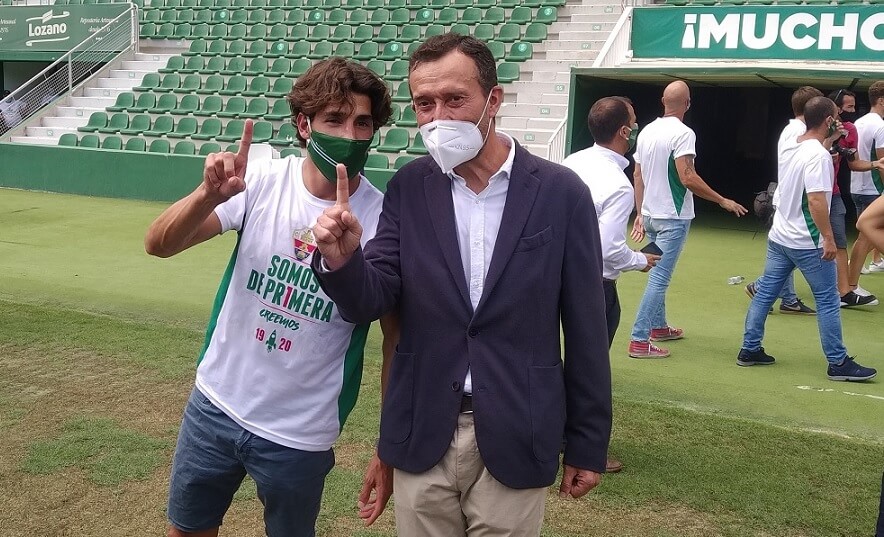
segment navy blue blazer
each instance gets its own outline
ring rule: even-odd
[[[478,446],[486,467],[496,479],[510,488],[548,487],[556,478],[563,435],[567,441],[564,462],[582,469],[604,472],[612,419],[610,371],[597,215],[588,188],[571,170],[534,156],[517,144],[502,221],[479,304],[474,311],[469,298],[457,237],[450,180],[428,156],[411,162],[398,171],[388,185],[376,236],[336,272],[318,271],[321,255],[313,255],[314,269],[324,289],[335,302],[344,318],[356,323],[370,322],[395,309],[400,316],[401,336],[392,364],[381,416],[379,455],[384,462],[413,474],[428,470],[440,461],[449,446],[458,419],[463,382],[469,366],[472,376],[474,421]],[[564,362],[561,345],[564,334]]]

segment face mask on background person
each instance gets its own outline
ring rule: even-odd
[[[347,177],[351,178],[363,170],[372,140],[354,140],[321,133],[313,130],[309,116],[307,122],[310,129],[310,138],[307,142],[307,151],[315,165],[326,179],[334,184],[337,180],[336,164],[340,163],[345,165],[347,170]]]
[[[419,127],[425,145],[429,153],[445,174],[450,172],[456,167],[472,159],[477,155],[484,145],[490,132],[490,124],[484,138],[478,127],[485,115],[491,94],[489,94],[479,120],[475,123],[469,121],[455,120],[436,120]]]
[[[627,153],[633,150],[635,147],[639,131],[639,127],[637,123],[633,125],[627,139],[628,145]]]
[[[840,116],[842,122],[846,122],[855,123],[859,116],[858,112],[853,112],[841,111]]]

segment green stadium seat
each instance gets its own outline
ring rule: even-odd
[[[189,94],[184,96],[176,107],[170,111],[171,114],[176,115],[185,115],[192,114],[200,108],[200,98],[195,94]]]
[[[360,44],[359,50],[354,57],[355,60],[365,61],[373,59],[377,57],[379,52],[378,46],[377,42],[369,41],[364,43]]]
[[[392,10],[396,9],[407,8],[407,0],[386,0],[385,7]]]
[[[532,22],[534,18],[531,8],[523,6],[517,6],[519,7],[514,7],[510,13],[510,16],[507,22],[513,24],[524,25]]]
[[[256,76],[249,81],[248,89],[242,92],[242,95],[247,96],[262,96],[268,94],[270,90],[270,79],[262,76]]]
[[[495,39],[495,27],[491,24],[484,23],[476,24],[473,30],[473,37],[480,40],[485,41],[489,41]]]
[[[167,137],[175,139],[179,139],[188,137],[196,133],[198,126],[197,119],[193,117],[184,117],[178,121],[173,131],[168,133]]]
[[[482,9],[486,9],[496,7],[496,0],[474,0],[473,6]]]
[[[380,27],[376,36],[374,37],[373,41],[377,43],[386,43],[398,39],[399,33],[399,28],[392,24],[385,24]],[[372,42],[372,39],[368,40]]]
[[[542,23],[531,23],[526,28],[523,40],[530,43],[539,43],[546,40],[548,36],[547,31],[547,26]]]
[[[307,8],[317,9],[322,7],[322,0],[303,0],[303,6]]]
[[[401,117],[397,123],[397,126],[406,127],[418,127],[417,122],[416,115],[414,109],[410,106],[403,106]]]
[[[76,147],[78,144],[78,136],[73,133],[64,133],[59,137],[58,145],[62,146],[71,147]]]
[[[174,30],[172,37],[181,40],[189,38],[191,36],[192,26],[190,23],[179,23],[175,25]]]
[[[385,126],[394,126],[399,120],[401,116],[401,106],[397,103],[391,103],[391,114]]]
[[[289,50],[289,45],[285,42],[283,37],[283,39],[277,40],[269,44],[266,51],[263,55],[268,58],[277,58],[282,57],[288,54]],[[258,41],[257,43],[262,43]]]
[[[363,8],[364,4],[363,0],[345,0],[342,4],[342,8],[346,10],[352,10],[359,9]]]
[[[160,83],[160,78],[159,74],[155,73],[146,73],[142,79],[141,83],[137,86],[133,87],[133,90],[141,92],[144,91],[151,91],[158,87]]]
[[[165,139],[158,139],[151,141],[151,142],[147,152],[152,153],[169,154],[170,150],[170,142]]]
[[[266,10],[268,6],[268,0],[250,0],[248,9],[253,10]]]
[[[212,153],[216,153],[221,151],[221,148],[219,144],[212,142],[208,142],[202,144],[199,149],[199,156],[207,156]]]
[[[284,123],[277,132],[276,136],[269,140],[269,143],[274,146],[289,146],[298,143],[297,136],[297,129],[290,123]]]
[[[444,26],[448,26],[452,25],[456,23],[458,19],[458,12],[456,8],[451,7],[447,7],[440,10],[437,14],[436,23]]]
[[[78,132],[97,132],[101,128],[107,127],[108,117],[105,112],[95,112],[90,115],[86,125],[78,127]]]
[[[228,32],[228,27],[223,24],[217,24],[212,27],[210,34],[204,39],[210,40],[214,40],[223,39],[227,38]]]
[[[326,18],[326,22],[334,26],[335,25],[345,24],[348,20],[347,12],[342,9],[338,8],[329,11]]]
[[[311,28],[310,34],[306,40],[313,42],[318,42],[322,41],[329,40],[331,36],[331,27],[326,24],[317,24]]]
[[[400,7],[392,10],[390,14],[390,22],[398,26],[402,26],[411,22],[410,10],[404,7]],[[387,0],[390,2],[394,0]]]
[[[242,97],[237,96],[235,97],[231,97],[226,103],[223,110],[219,111],[216,115],[225,118],[235,118],[246,111],[246,100]]]
[[[196,155],[196,150],[195,145],[192,141],[186,140],[182,140],[177,143],[174,148],[173,154],[180,155]]]
[[[435,20],[435,10],[427,8],[419,9],[415,14],[413,23],[416,25],[423,26],[433,23]]]
[[[145,114],[135,114],[130,120],[128,128],[122,129],[120,130],[120,134],[130,136],[135,136],[140,135],[145,131],[151,129],[151,119],[149,115]]]
[[[307,42],[310,32],[310,27],[305,24],[297,24],[292,26],[289,34],[286,38],[286,40],[303,46],[305,43],[309,48],[309,44]]]
[[[422,41],[422,27],[415,24],[408,24],[400,28],[398,38],[390,40],[397,40],[404,43],[415,41]]]
[[[207,77],[204,82],[202,88],[195,90],[195,93],[200,94],[212,94],[217,93],[224,87],[224,78],[220,75],[214,74]]]
[[[456,9],[463,10],[473,6],[473,0],[450,0],[450,6]]]
[[[307,55],[307,58],[312,59],[324,59],[330,57],[332,54],[334,45],[329,41],[322,41],[315,44],[311,53]]]
[[[503,8],[497,7],[492,7],[485,10],[484,11],[482,19],[482,22],[490,24],[497,26],[503,24],[506,20],[505,12]],[[478,7],[474,9],[482,9]]]
[[[178,9],[176,19],[178,23],[189,23],[194,21],[196,12],[195,10],[189,8],[185,8],[181,7],[183,8]]]
[[[144,152],[146,149],[146,141],[142,138],[129,138],[126,142],[124,150],[129,151],[140,152]]]
[[[180,72],[185,66],[185,61],[184,57],[180,56],[173,56],[169,58],[165,67],[158,69],[158,72],[163,74]]]
[[[228,122],[223,133],[215,137],[215,139],[221,142],[237,142],[242,136],[245,121],[236,119]]]
[[[180,72],[184,74],[196,73],[200,70],[205,67],[205,58],[200,55],[186,57],[188,58],[186,60],[185,66],[180,69]]]
[[[325,16],[324,12],[319,9],[314,9],[310,11],[305,13],[305,22],[309,25],[316,25],[325,22]]]
[[[214,56],[209,59],[204,68],[199,70],[199,74],[214,74],[219,72],[226,68],[226,61],[224,57],[218,56]]]
[[[207,40],[207,51],[203,54],[204,58],[208,58],[210,63],[213,56],[223,55],[226,51],[227,47],[227,41],[220,39],[216,40]],[[223,63],[222,66],[223,69]]]
[[[229,40],[244,40],[247,38],[249,30],[248,26],[244,24],[235,24],[228,27],[228,33],[226,38]]]
[[[348,20],[351,26],[355,26],[364,24],[368,24],[370,17],[369,11],[362,9],[356,9],[351,11],[349,15]]]
[[[387,153],[397,153],[408,148],[409,144],[409,133],[406,129],[400,128],[392,128],[387,131],[381,144],[377,147],[377,151]]]
[[[291,68],[291,61],[287,58],[276,58],[272,64],[269,72],[271,76],[276,77],[284,77],[288,76]],[[306,61],[309,63],[309,60]]]
[[[201,82],[201,76],[197,74],[188,74],[184,78],[180,87],[173,90],[174,93],[183,94],[188,94],[193,93],[200,88]]]
[[[265,118],[272,121],[280,121],[288,119],[291,115],[291,109],[286,99],[277,99],[269,113],[265,114]]]
[[[312,66],[312,62],[308,59],[304,58],[300,58],[295,60],[291,63],[291,67],[288,76],[294,78],[298,77],[302,75]]]
[[[408,45],[408,47],[406,51],[406,57],[411,57],[411,56],[419,47],[421,43],[422,42],[413,42]],[[431,25],[428,29],[433,27]],[[440,35],[438,34],[431,34],[434,35]]]
[[[172,39],[174,35],[175,25],[172,23],[167,22],[160,25],[157,28],[156,34],[151,38],[156,39]]]
[[[195,22],[202,23],[206,23],[207,25],[211,25],[212,19],[212,10],[203,8],[200,8],[196,13]]]
[[[220,120],[216,118],[211,118],[204,120],[200,126],[199,131],[190,137],[197,140],[211,140],[222,133],[222,124]]]
[[[117,136],[107,136],[102,140],[101,145],[101,149],[116,150],[122,150],[123,144],[122,139]]]
[[[521,30],[519,25],[508,23],[500,26],[494,39],[506,43],[513,43],[521,39]],[[545,25],[541,25],[545,30]]]
[[[367,159],[365,164],[365,168],[389,169],[389,161],[387,156],[374,153],[370,153]]]
[[[268,0],[267,4],[268,8],[285,8],[286,6],[286,1],[284,0]]]
[[[499,82],[512,82],[518,80],[520,73],[520,65],[517,63],[504,62],[498,65],[497,70],[498,78]]]
[[[238,75],[246,70],[246,59],[242,57],[234,57],[229,59],[224,69],[219,72],[223,75]]]
[[[79,143],[79,147],[86,148],[94,148],[96,149],[100,147],[100,139],[97,135],[91,134],[87,134],[81,138]]]
[[[266,22],[266,12],[262,9],[256,9],[248,11],[248,17],[246,23],[251,25],[262,24]]]
[[[267,59],[263,57],[256,57],[251,60],[247,68],[241,72],[248,76],[256,76],[268,72],[269,68],[269,64]]]
[[[143,39],[150,39],[154,37],[156,33],[157,28],[155,23],[151,22],[145,22],[140,25],[139,32],[139,37]]]
[[[152,137],[161,137],[171,132],[174,128],[174,119],[168,115],[160,115],[154,122],[152,127],[142,133],[142,135]]]
[[[273,82],[272,88],[265,94],[269,97],[278,98],[287,96],[291,90],[294,82],[288,78],[276,78]]]
[[[106,108],[106,111],[113,112],[120,112],[128,110],[131,107],[135,107],[135,97],[133,93],[129,92],[122,92],[116,96],[115,104]]]
[[[472,26],[481,22],[483,18],[483,10],[477,8],[471,7],[463,10],[459,19],[461,23],[467,24]]]
[[[427,150],[423,141],[422,136],[418,131],[406,151],[408,154],[419,155],[424,155],[428,154],[428,150]]]
[[[256,97],[249,101],[246,111],[238,115],[238,117],[255,119],[265,116],[269,111],[269,103],[264,97]]]
[[[175,89],[179,88],[181,83],[181,77],[176,73],[170,73],[163,76],[161,83],[158,87],[154,88],[154,91],[164,93],[170,92]]]
[[[456,23],[449,28],[448,32],[467,36],[471,35],[471,31],[469,26],[465,24],[460,23]]]
[[[552,23],[556,21],[558,17],[556,8],[547,6],[549,7],[542,7],[537,10],[537,16],[533,19],[537,22],[548,23]]]
[[[129,114],[121,112],[120,113],[116,113],[111,116],[106,126],[97,128],[97,132],[107,134],[115,134],[120,132],[120,130],[125,129],[129,127]]]
[[[510,50],[506,57],[506,61],[517,62],[525,61],[531,59],[533,52],[533,47],[531,43],[523,42],[516,42],[511,45]]]
[[[234,75],[229,78],[224,88],[218,92],[221,95],[229,96],[238,95],[247,90],[248,80],[244,75]]]
[[[536,8],[541,6],[542,4],[542,0],[522,0],[521,5],[523,5],[530,8]]]
[[[407,79],[408,75],[408,60],[397,60],[392,63],[386,76],[386,80],[393,81],[399,81]]]
[[[364,0],[364,7],[370,11],[384,8],[386,5],[386,0]]]
[[[273,138],[273,125],[267,121],[255,121],[253,128],[253,137],[252,141],[255,143],[266,143]]]
[[[373,11],[369,20],[368,23],[373,26],[380,26],[386,24],[390,22],[390,10],[384,8],[380,8]]]
[[[228,58],[232,58],[244,55],[247,50],[248,44],[245,40],[237,40],[233,41],[227,42],[227,47],[225,51],[221,53],[221,56]]]
[[[286,10],[279,8],[273,9],[267,12],[266,21],[269,24],[277,25],[280,24],[284,24],[286,19]]]
[[[203,22],[201,23],[197,23],[192,26],[191,30],[190,39],[205,39],[210,35],[211,27],[209,24]]]
[[[386,75],[386,62],[382,60],[371,60],[366,62],[365,66],[370,70],[376,74],[381,78],[384,79]]]
[[[286,148],[280,151],[280,158],[295,157],[301,157],[301,152],[300,148],[296,148]]]
[[[152,114],[165,114],[177,107],[178,101],[177,95],[171,94],[166,94],[160,95],[154,106],[145,111]]]
[[[500,61],[504,59],[506,55],[506,47],[504,43],[497,41],[489,41],[487,45],[492,54],[495,61]]]
[[[407,80],[406,80],[399,83],[395,92],[392,96],[392,100],[395,102],[411,102],[411,97],[409,85]]]
[[[406,164],[416,159],[417,157],[410,155],[402,155],[397,157],[393,165],[393,169],[397,169],[397,170]]]
[[[286,23],[290,25],[301,24],[305,24],[306,15],[304,11],[299,8],[287,10],[286,17]]]
[[[244,39],[249,41],[262,40],[266,40],[268,33],[268,27],[264,24],[256,24],[250,27],[249,26],[249,31]]]
[[[195,116],[206,117],[215,115],[223,109],[224,103],[223,98],[217,95],[210,95],[205,98],[198,109],[191,113]]]
[[[397,42],[390,42],[385,44],[383,50],[377,57],[378,59],[386,61],[393,61],[402,58],[403,51],[403,47],[401,43]]]
[[[435,36],[440,35],[447,32],[446,26],[439,24],[434,24],[426,27],[424,33],[424,37],[427,38]],[[415,45],[415,42],[412,42],[410,46]],[[470,35],[468,33],[461,35]],[[406,54],[410,55],[410,51]],[[466,26],[465,24],[460,26]]]
[[[350,58],[354,56],[355,52],[355,44],[352,42],[347,41],[341,42],[336,44],[334,51],[334,55],[340,57],[346,58]]]
[[[240,55],[248,58],[267,57],[268,53],[268,42],[262,41],[253,41],[249,42],[247,50]],[[284,42],[283,45],[284,49],[288,49]]]
[[[347,24],[340,24],[335,27],[333,32],[330,38],[331,41],[337,43],[345,42],[349,42],[352,37],[353,27]]]
[[[372,27],[366,24],[361,24],[355,28],[353,35],[351,39],[354,43],[361,43],[372,40],[374,37],[374,31]]]

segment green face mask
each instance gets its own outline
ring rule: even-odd
[[[637,138],[639,131],[638,125],[637,124],[632,127],[629,135],[627,140],[628,142],[628,147],[627,152],[632,151],[636,144]]]
[[[308,125],[311,129],[311,136],[307,144],[307,151],[313,162],[326,179],[334,184],[337,180],[336,164],[340,163],[346,166],[348,178],[352,178],[358,173],[363,170],[372,140],[353,140],[324,134],[313,130],[308,118]]]
[[[827,131],[826,138],[828,138],[835,134],[837,127],[835,120],[833,120],[831,124],[829,126]]]

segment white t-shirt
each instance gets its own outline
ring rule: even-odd
[[[854,123],[858,134],[858,142],[857,151],[858,157],[862,160],[874,161],[884,157],[884,154],[876,149],[884,147],[884,118],[873,112],[869,112]],[[879,170],[874,170],[863,172],[851,171],[851,194],[880,195],[884,190],[884,178]]]
[[[337,308],[321,288],[309,264],[316,246],[311,230],[319,215],[334,202],[316,198],[306,189],[302,176],[303,157],[250,162],[246,177],[247,190],[215,208],[224,232],[233,229],[241,232],[220,286],[206,334],[206,344],[197,369],[196,384],[199,390],[244,429],[280,445],[307,451],[325,451],[333,445],[356,399],[361,379],[364,347],[369,325],[352,325],[341,318]],[[362,246],[375,234],[384,196],[364,178],[350,198],[351,209],[363,226]]]
[[[792,118],[781,133],[777,143],[778,169],[778,177],[783,176],[783,171],[782,166],[784,161],[778,157],[788,148],[796,146],[798,143],[797,138],[806,133],[806,124],[801,120]],[[776,187],[772,201],[773,207],[776,208],[779,206],[779,189]]]
[[[807,140],[798,144],[785,148],[779,156],[778,167],[781,171],[779,178],[778,190],[780,194],[780,204],[775,213],[769,239],[783,246],[794,249],[817,249],[821,247],[819,231],[811,216],[807,197],[807,193],[826,192],[826,208],[830,206],[834,176],[834,168],[831,156],[818,140]]]
[[[641,165],[642,179],[645,187],[641,214],[652,218],[689,220],[694,218],[694,209],[693,194],[682,184],[675,166],[675,159],[688,155],[696,156],[695,144],[696,134],[676,117],[661,117],[652,122],[639,132],[634,161]]]
[[[598,219],[603,261],[603,278],[614,281],[625,271],[644,269],[647,265],[647,259],[645,255],[630,249],[626,242],[626,229],[629,218],[635,206],[634,190],[623,170],[628,164],[628,159],[604,147],[594,145],[591,147],[574,153],[565,158],[562,164],[576,172],[590,189]]]

